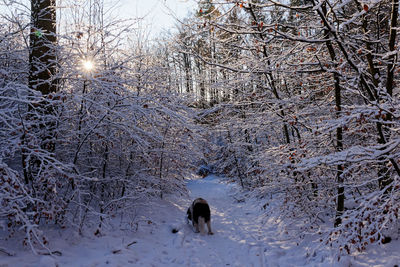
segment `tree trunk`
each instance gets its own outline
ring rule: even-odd
[[[276,84],[272,71],[268,70],[265,74],[266,79],[270,85],[273,93],[277,100],[280,100],[280,98]],[[286,144],[290,144],[290,138],[289,131],[287,123],[283,106],[279,103],[279,108],[280,112],[279,112],[283,120],[283,133],[285,138]],[[256,23],[257,24],[259,23],[259,19],[253,9],[255,6],[251,4],[249,4],[248,10],[252,18]],[[263,55],[267,60],[267,65],[271,67],[271,63],[268,56],[266,44],[262,46],[262,51]],[[259,29],[258,35],[263,42],[265,39],[264,33],[260,30]]]
[[[344,210],[344,205],[345,201],[344,190],[343,165],[339,164],[337,167],[336,179],[337,181],[337,201],[335,221],[334,226],[339,226],[342,222],[342,217]],[[334,80],[335,96],[335,102],[336,116],[338,119],[341,115],[342,108],[341,105],[341,90],[339,74],[335,72],[333,75]],[[328,41],[325,42],[332,62],[337,62],[337,57],[334,48],[331,42],[328,37],[330,34],[330,32],[327,28],[325,31],[325,37]],[[341,126],[336,128],[336,145],[335,147],[336,151],[343,151],[343,130]],[[326,5],[324,3],[321,7],[322,12],[321,17],[324,19],[327,13]]]
[[[56,0],[31,0],[31,22],[30,45],[30,50],[29,61],[30,65],[29,82],[30,88],[40,91],[45,95],[55,92],[57,88],[55,80],[56,68],[56,48],[55,46],[57,41],[56,32]]]
[[[399,0],[392,0],[391,23],[390,27],[389,48],[390,53],[396,50],[395,45],[397,33],[397,24],[399,8]],[[393,52],[389,57],[389,62],[387,66],[387,70],[386,91],[391,100],[393,95],[394,79],[394,72],[395,68],[394,68],[396,61],[397,56]],[[393,178],[387,172],[387,168],[388,167],[384,166],[381,171],[379,175],[380,175],[379,180],[379,185],[381,190],[387,187],[393,182]],[[391,126],[387,124],[384,128],[381,124],[383,134],[379,139],[382,144],[386,143],[389,138],[390,132],[391,131],[387,128]],[[393,116],[389,113],[386,118],[387,121],[391,121]],[[397,164],[394,164],[394,168],[398,168]],[[392,164],[393,164],[393,160],[391,160]]]
[[[29,87],[42,93],[43,97],[40,101],[35,101],[30,105],[27,119],[31,122],[33,130],[37,133],[39,142],[38,147],[49,152],[54,152],[55,148],[55,131],[56,123],[49,115],[54,113],[54,107],[51,93],[57,92],[57,85],[55,77],[56,71],[56,44],[57,40],[56,33],[56,0],[31,0],[31,19],[29,61],[30,66],[29,75]],[[27,162],[26,150],[22,150],[22,162],[24,169],[25,181],[29,182],[34,180],[37,171],[43,163],[36,157],[31,155],[29,162]],[[20,143],[25,143],[28,137],[24,134]]]

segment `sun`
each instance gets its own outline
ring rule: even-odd
[[[95,66],[94,67],[94,62],[90,60],[85,60],[82,62],[83,68],[86,72],[91,72],[93,71]]]

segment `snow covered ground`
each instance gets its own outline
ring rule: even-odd
[[[266,211],[262,207],[266,200],[261,201],[250,197],[240,191],[238,187],[212,175],[202,179],[188,180],[189,197],[170,196],[168,200],[161,200],[146,207],[134,220],[140,222],[137,226],[137,231],[116,228],[110,229],[100,237],[89,235],[82,237],[67,230],[55,229],[50,233],[51,248],[62,252],[62,256],[52,256],[34,255],[28,250],[17,249],[18,244],[1,241],[0,246],[16,256],[7,256],[0,251],[0,267],[23,266],[153,266],[211,266],[215,267],[224,266],[272,266],[394,266],[400,263],[400,244],[398,240],[382,246],[371,246],[366,253],[354,256],[343,256],[339,262],[327,248],[318,248],[319,243],[311,237],[300,240],[287,234],[288,226],[272,217],[266,215]],[[185,216],[187,208],[194,198],[204,197],[211,205],[213,236],[194,233],[190,225],[186,224]],[[277,205],[271,202],[267,209]],[[173,228],[179,230],[176,234],[172,233]]]

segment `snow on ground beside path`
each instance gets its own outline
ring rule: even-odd
[[[111,229],[101,237],[88,234],[83,238],[64,230],[53,230],[51,236],[52,249],[61,251],[63,256],[35,256],[27,249],[23,251],[14,248],[18,245],[0,241],[0,246],[17,254],[11,257],[0,254],[0,266],[89,266],[155,266],[193,266],[235,266],[239,267],[256,266],[393,266],[400,263],[400,245],[398,240],[384,246],[373,246],[366,253],[353,257],[343,257],[339,263],[326,248],[318,249],[314,237],[307,237],[303,240],[292,238],[285,234],[289,227],[272,217],[268,217],[265,213],[279,204],[271,201],[266,211],[262,207],[266,200],[261,201],[243,194],[236,185],[230,184],[215,176],[210,175],[204,179],[189,180],[187,184],[190,196],[184,197],[171,196],[166,200],[161,200],[148,205],[139,216],[140,221],[137,232],[120,229]],[[203,235],[195,233],[185,220],[186,211],[192,200],[198,197],[205,198],[211,206],[213,235]],[[172,229],[179,229],[177,233],[172,233]]]

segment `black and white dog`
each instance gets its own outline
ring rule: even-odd
[[[193,227],[195,228],[195,232],[199,232],[203,234],[205,233],[205,223],[207,224],[208,232],[209,235],[212,235],[213,233],[211,229],[211,218],[210,209],[208,204],[207,201],[201,198],[198,198],[193,201],[192,205],[188,208],[187,213],[187,219],[191,221],[192,221]]]

